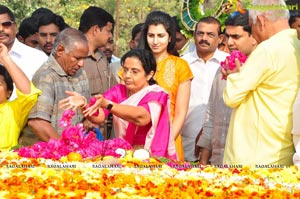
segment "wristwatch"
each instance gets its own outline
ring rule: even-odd
[[[110,111],[113,107],[113,104],[110,100],[109,103],[106,108],[106,109]]]

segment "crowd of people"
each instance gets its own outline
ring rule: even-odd
[[[145,20],[133,27],[129,45],[130,50],[120,58],[114,56],[114,46],[113,33],[115,22],[112,15],[100,7],[92,6],[83,11],[78,29],[65,23],[63,17],[46,8],[39,8],[17,26],[13,12],[6,6],[0,5],[0,125],[1,131],[0,150],[8,150],[17,145],[28,146],[40,141],[47,142],[52,139],[59,139],[63,130],[58,123],[65,109],[73,109],[77,115],[72,120],[72,124],[83,123],[86,132],[102,132],[104,139],[123,138],[135,148],[145,148],[152,156],[160,156],[180,161],[189,161],[217,165],[228,164],[259,165],[300,165],[300,18],[299,11],[290,11],[286,9],[284,0],[253,0],[249,10],[232,10],[223,27],[219,20],[213,16],[202,17],[197,23],[192,38],[187,38],[181,31],[177,17],[161,11],[153,11],[148,14]],[[238,58],[234,60],[234,68],[230,67],[228,56],[238,50],[248,58],[243,64]],[[278,5],[278,9],[262,9],[269,5]],[[89,104],[90,99],[96,100],[93,105]]]

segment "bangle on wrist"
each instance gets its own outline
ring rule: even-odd
[[[107,110],[110,111],[111,111],[111,110],[113,107],[113,103],[111,101],[107,101],[109,102],[107,106],[106,107]]]

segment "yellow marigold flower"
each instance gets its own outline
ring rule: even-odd
[[[70,153],[69,153],[67,157],[69,161],[81,161],[83,159],[80,153],[72,152]]]
[[[68,161],[68,157],[66,156],[62,156],[60,159],[61,162],[67,162]]]

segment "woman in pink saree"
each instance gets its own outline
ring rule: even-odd
[[[176,159],[176,155],[174,139],[171,132],[172,128],[171,127],[169,108],[170,104],[168,94],[164,89],[157,85],[153,77],[156,71],[156,64],[155,59],[150,51],[140,49],[136,49],[128,52],[122,57],[121,62],[124,72],[123,77],[125,85],[119,84],[107,91],[102,95],[97,95],[95,96],[97,100],[95,104],[86,108],[83,112],[86,117],[91,121],[95,123],[102,122],[109,113],[113,113],[113,124],[116,137],[120,137],[128,141],[133,146],[143,146],[143,148],[149,151],[152,156],[167,157],[167,158]],[[96,117],[94,114],[97,110],[100,112]]]

